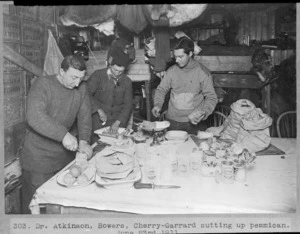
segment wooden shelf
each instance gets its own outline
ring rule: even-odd
[[[199,26],[191,28],[192,29],[224,29],[224,26],[222,25],[199,25]]]

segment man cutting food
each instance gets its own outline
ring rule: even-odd
[[[212,113],[217,103],[217,96],[214,89],[212,77],[208,69],[198,62],[193,59],[194,44],[192,40],[184,37],[179,39],[178,43],[174,47],[174,56],[177,63],[168,69],[165,76],[155,91],[154,101],[154,105],[152,112],[155,117],[159,116],[167,92],[171,89],[170,99],[166,115],[166,119],[170,122],[169,130],[184,130],[191,134],[196,134],[198,130],[205,130],[206,127],[203,121]]]
[[[28,130],[22,151],[21,163],[22,167],[22,199],[23,213],[30,213],[29,204],[36,189],[69,163],[74,159],[76,150],[85,153],[89,159],[92,154],[92,148],[89,144],[92,129],[91,116],[91,107],[86,84],[82,80],[85,75],[86,67],[84,60],[71,54],[63,59],[59,73],[56,75],[40,77],[35,81],[29,91],[27,102],[27,116]],[[71,132],[71,127],[77,122],[78,136],[78,140]]]
[[[109,131],[112,134],[117,134],[119,127],[126,127],[132,112],[132,82],[130,78],[124,74],[125,71],[131,61],[128,55],[123,52],[119,47],[115,47],[109,52],[108,63],[108,68],[95,71],[89,78],[87,82],[90,93],[92,108],[92,121],[93,131],[102,128],[106,126],[110,126]],[[99,136],[93,135],[92,142],[96,142]]]

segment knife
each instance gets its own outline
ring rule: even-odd
[[[143,183],[137,182],[135,183],[134,184],[134,188],[137,189],[167,189],[180,188],[180,186],[174,185],[157,185],[153,183]]]

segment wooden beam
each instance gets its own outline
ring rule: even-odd
[[[222,74],[212,73],[212,76],[216,85],[216,87],[233,88],[246,88],[255,89],[260,88],[262,83],[259,80],[255,75],[249,74],[229,74],[231,73],[226,74]]]
[[[4,43],[3,44],[3,58],[4,58],[27,71],[35,75],[36,76],[42,76],[43,72],[43,70],[39,67],[13,49],[8,46]]]

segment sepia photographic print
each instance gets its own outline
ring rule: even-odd
[[[12,2],[0,2],[1,77],[0,82],[1,158],[2,172],[0,233],[23,234],[50,233],[160,234],[179,233],[295,232],[300,231],[298,166],[298,118],[297,109],[298,79],[297,69],[300,65],[296,58],[299,44],[299,3],[235,3],[127,4],[79,5],[24,5]]]

